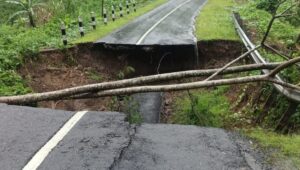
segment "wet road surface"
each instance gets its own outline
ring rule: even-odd
[[[206,0],[171,0],[166,3],[146,14],[138,18],[121,28],[117,30],[111,34],[97,41],[96,43],[112,44],[141,45],[181,45],[183,44],[188,45],[192,45],[196,43],[196,39],[193,33],[194,31],[194,19],[198,14],[201,7],[205,4]]]
[[[45,157],[37,156],[44,147],[58,134],[67,126],[64,126],[80,112],[75,113],[56,110],[9,106],[0,104],[0,109],[0,137],[0,165],[1,169],[21,169],[29,164],[31,164],[38,169],[49,169],[53,170],[70,169],[74,170],[105,169],[135,170],[146,169],[171,169],[175,170],[188,169],[251,169],[252,166],[248,163],[249,154],[245,157],[241,150],[235,140],[231,137],[231,133],[221,129],[179,125],[163,124],[143,124],[139,126],[129,125],[125,120],[125,114],[113,112],[87,112],[75,122],[71,128],[49,152],[45,152]],[[256,170],[260,167],[255,164]],[[251,157],[251,160],[256,160]],[[29,168],[32,170],[36,168]]]
[[[153,92],[149,93],[141,93],[132,95],[133,99],[138,105],[138,112],[141,116],[142,118],[142,122],[147,123],[158,123],[160,120],[160,116],[162,101],[162,93],[158,92]]]
[[[151,124],[143,124],[139,126],[129,125],[125,120],[125,115],[121,113],[109,112],[72,112],[16,106],[11,106],[0,104],[0,169],[51,169],[55,170],[68,169],[79,169],[83,170],[96,169],[123,169],[127,170],[142,169],[204,169],[252,169],[247,160],[230,134],[222,129],[204,128],[194,126]],[[142,45],[161,44],[192,44],[196,42],[193,33],[193,19],[205,1],[201,0],[172,0],[116,31],[109,36],[98,41],[98,43],[110,43]],[[151,108],[144,101],[147,99],[137,95],[136,97],[147,111],[154,111],[158,108]],[[151,94],[154,102],[161,100],[158,93]],[[144,117],[145,122],[159,119],[159,117]]]

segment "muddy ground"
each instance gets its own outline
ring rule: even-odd
[[[123,61],[117,62],[109,57],[100,57],[102,53],[95,53],[91,50],[92,46],[91,44],[84,44],[69,49],[43,52],[36,58],[27,61],[19,71],[19,72],[27,82],[34,92],[44,92],[93,83],[97,83],[107,81],[116,80],[119,72],[125,65]],[[110,106],[111,98],[107,97],[108,98],[90,99],[67,101],[60,101],[42,102],[38,103],[38,107],[68,110],[78,110],[85,109],[99,111],[110,110],[108,107]]]
[[[137,49],[133,47],[129,49],[122,47],[110,49],[95,46],[92,44],[83,44],[67,49],[41,52],[38,57],[26,61],[22,68],[19,69],[19,72],[34,92],[44,92],[82,85],[115,80],[128,77],[134,77],[167,72],[194,69],[193,63],[195,59],[189,56],[190,47],[145,47]],[[241,54],[243,50],[243,46],[240,42],[226,41],[203,41],[198,43],[199,61],[199,66],[195,69],[212,68],[219,67]],[[77,100],[69,101],[58,101],[42,102],[38,103],[38,107],[68,110],[72,111],[85,109],[99,111],[118,110],[113,99],[110,96],[105,98]],[[173,97],[172,93],[166,93],[166,100],[169,101]],[[127,71],[129,67],[135,69],[129,73]]]

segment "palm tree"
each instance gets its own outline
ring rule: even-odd
[[[10,20],[11,20],[17,16],[19,16],[26,15],[24,16],[28,17],[29,22],[32,27],[36,27],[36,25],[34,19],[34,9],[39,6],[44,6],[44,4],[39,2],[39,0],[7,0],[6,3],[12,4],[16,5],[20,7],[20,10],[16,12],[10,16]]]

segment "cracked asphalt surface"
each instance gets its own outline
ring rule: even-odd
[[[87,170],[92,169],[138,170],[145,169],[149,170],[166,169],[178,170],[185,169],[252,169],[259,169],[260,167],[254,158],[242,153],[246,148],[241,149],[229,132],[221,129],[179,125],[163,124],[143,124],[139,126],[130,125],[125,120],[125,114],[114,112],[87,112],[71,130],[47,156],[42,162],[38,169],[52,169],[56,170],[69,169]],[[2,119],[0,119],[1,134],[0,143],[0,165],[1,169],[21,169],[27,162],[73,114],[72,112],[68,112],[55,110],[0,105],[0,114]]]

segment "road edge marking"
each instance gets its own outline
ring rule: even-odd
[[[176,11],[178,9],[187,3],[191,1],[192,0],[188,0],[182,3],[178,6],[168,13],[157,22],[149,29],[145,32],[137,42],[136,45],[140,45],[141,43],[150,32],[158,25],[170,15]]]
[[[61,130],[57,131],[55,135],[41,148],[40,149],[30,160],[23,168],[22,170],[36,170],[41,164],[49,154],[57,145],[68,133],[76,124],[88,111],[81,111],[76,113],[59,129]]]

